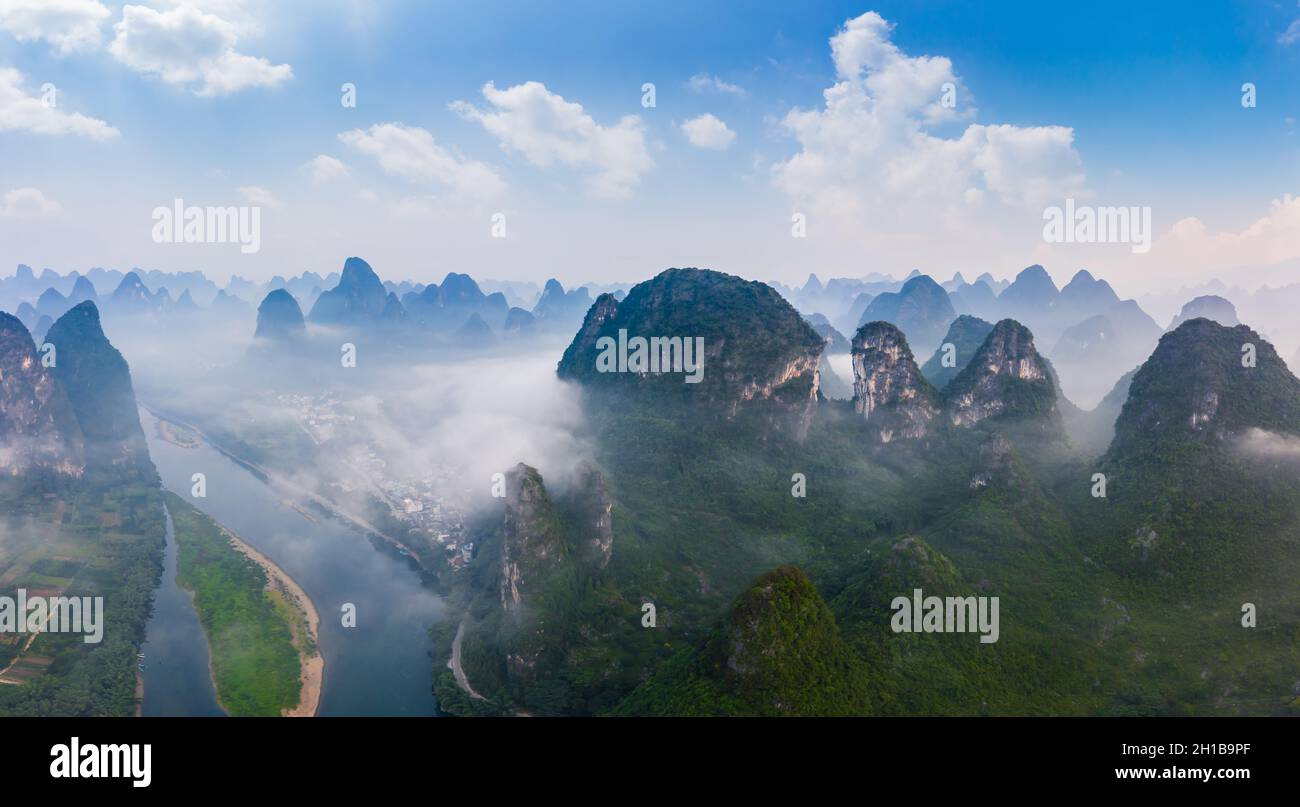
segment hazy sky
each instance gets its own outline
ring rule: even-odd
[[[880,272],[1008,276],[1039,261],[1061,282],[1085,266],[1131,294],[1217,274],[1231,282],[1246,267],[1300,267],[1300,6],[1286,2],[1097,2],[1070,4],[887,2],[392,2],[203,0],[132,5],[96,0],[0,0],[0,274],[16,267],[202,269],[217,279],[338,270],[348,255],[364,256],[384,278],[438,281],[450,270],[507,280],[639,281],[668,266],[700,266],[782,282]],[[1154,245],[1144,254],[1125,244],[1058,245],[1043,241],[1043,210],[1070,197],[1082,204],[1150,207]],[[259,205],[262,249],[246,255],[234,244],[156,244],[152,211],[179,198],[199,206]],[[806,238],[791,235],[796,212],[806,219]],[[343,105],[343,84],[355,85],[355,107]],[[496,213],[504,214],[505,238],[492,237]],[[1255,85],[1255,106],[1242,106],[1246,82]],[[655,84],[654,107],[643,105],[646,82]]]

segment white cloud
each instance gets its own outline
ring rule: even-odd
[[[1239,267],[1266,266],[1300,258],[1300,197],[1289,195],[1271,201],[1269,213],[1238,232],[1211,232],[1202,221],[1194,217],[1183,218],[1175,223],[1165,235],[1155,240],[1151,253],[1161,264],[1186,276],[1196,272]]]
[[[280,201],[275,197],[271,191],[257,186],[242,186],[237,188],[237,192],[242,196],[251,204],[262,207],[272,208],[272,209],[281,207]]]
[[[1238,228],[1213,227],[1196,216],[1187,216],[1177,220],[1152,239],[1149,252],[1133,255],[1126,247],[1107,254],[1075,245],[1070,250],[1064,245],[1047,245],[1034,259],[1050,269],[1054,265],[1088,266],[1095,274],[1111,279],[1114,285],[1122,284],[1126,294],[1154,293],[1216,279],[1245,288],[1267,285],[1285,286],[1297,283],[1297,269],[1300,265],[1300,198],[1289,194],[1271,201],[1267,210],[1253,221]]]
[[[27,187],[11,190],[4,194],[3,199],[0,203],[0,218],[47,218],[59,215],[63,212],[62,205],[55,201],[47,198],[39,189]]]
[[[47,103],[41,98],[29,95],[22,89],[23,75],[15,68],[0,68],[0,131],[27,131],[39,134],[61,135],[68,134],[84,136],[97,140],[105,140],[119,135],[118,130],[103,121],[80,114],[63,112],[57,106],[57,93],[53,103]]]
[[[1300,439],[1293,435],[1268,431],[1258,428],[1250,428],[1243,434],[1237,436],[1233,442],[1236,449],[1258,459],[1292,461],[1300,459]]]
[[[503,150],[521,152],[533,165],[546,169],[559,165],[589,172],[588,187],[592,195],[603,198],[623,198],[628,196],[644,174],[653,167],[640,118],[634,115],[625,116],[614,126],[601,126],[578,104],[549,91],[542,82],[531,81],[499,91],[491,81],[485,84],[481,92],[490,105],[490,109],[481,109],[462,101],[451,103],[451,108],[467,119],[476,121],[497,138]]]
[[[893,26],[873,11],[850,20],[829,41],[838,81],[824,91],[824,107],[813,110],[791,109],[782,123],[800,144],[798,154],[773,166],[773,180],[801,209],[838,224],[841,231],[879,246],[884,239],[899,244],[898,258],[920,262],[922,250],[948,243],[951,257],[967,243],[986,248],[991,235],[1022,247],[1039,215],[1021,216],[1052,199],[1087,196],[1082,162],[1073,146],[1073,130],[1063,126],[970,125],[953,137],[941,132],[975,116],[969,94],[948,58],[940,56],[909,56],[890,40]],[[1020,232],[1008,233],[1007,220],[1020,222]],[[956,103],[944,105],[945,93],[950,93]]]
[[[506,184],[491,167],[477,161],[467,159],[438,145],[429,131],[416,127],[410,127],[400,123],[375,124],[368,130],[353,130],[339,134],[339,139],[348,146],[375,159],[386,173],[414,182],[433,181],[464,194],[481,197],[490,197],[504,190]]]
[[[724,122],[713,115],[706,113],[682,123],[680,128],[692,145],[701,148],[715,150],[726,150],[735,139],[735,134]]]
[[[741,96],[746,95],[746,91],[740,86],[724,81],[716,76],[703,73],[699,73],[692,76],[688,82],[689,88],[696,93],[716,92]]]
[[[320,154],[310,161],[303,167],[310,175],[315,184],[324,184],[334,180],[347,177],[350,173],[348,167],[341,161],[331,156]]]
[[[1283,45],[1291,45],[1300,42],[1300,17],[1291,22],[1286,30],[1282,33],[1278,35],[1278,42]]]
[[[166,83],[197,86],[196,93],[205,96],[227,95],[252,87],[272,87],[293,77],[292,69],[288,64],[275,65],[266,59],[247,55],[235,50],[239,37],[237,26],[225,19],[186,3],[161,12],[145,6],[124,6],[122,20],[115,24],[116,36],[108,48],[116,59],[133,70],[157,76]]]
[[[1300,41],[1300,18],[1291,22],[1287,29],[1283,33],[1278,36],[1279,43],[1285,45],[1290,45]]]
[[[97,0],[0,0],[0,29],[7,31],[23,42],[41,40],[49,41],[62,56],[83,49],[98,47],[101,41],[100,25],[110,14],[110,10]]]

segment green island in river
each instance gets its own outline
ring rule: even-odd
[[[212,676],[219,703],[232,716],[314,716],[319,700],[324,662],[317,645],[319,619],[313,604],[300,587],[278,566],[170,490],[164,494],[174,522],[178,551],[177,584],[193,594],[195,607],[207,637],[211,653]]]

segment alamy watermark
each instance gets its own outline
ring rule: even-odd
[[[27,596],[26,590],[19,588],[16,597],[0,596],[0,633],[83,633],[83,642],[97,645],[103,638],[103,620],[104,606],[103,597]]]
[[[51,778],[116,778],[129,779],[135,788],[148,787],[151,783],[151,744],[109,744],[81,743],[78,737],[73,736],[67,744],[55,744],[50,750],[51,762],[49,770]]]
[[[260,251],[261,238],[260,231],[261,208],[256,206],[201,207],[185,205],[183,199],[176,198],[172,207],[155,207],[152,213],[153,225],[152,238],[155,243],[238,243],[242,254],[254,254]]]
[[[702,382],[704,370],[704,337],[628,337],[627,329],[619,329],[617,339],[605,335],[597,340],[596,346],[600,353],[596,359],[596,371],[603,373],[686,373],[685,383],[692,384]]]
[[[996,643],[999,637],[999,597],[952,597],[924,596],[922,589],[916,588],[911,598],[900,596],[893,599],[890,608],[895,612],[890,622],[893,633],[980,633],[980,643]]]
[[[1111,206],[1097,207],[1077,204],[1073,198],[1067,198],[1064,207],[1054,206],[1046,207],[1043,212],[1043,238],[1048,243],[1129,244],[1133,253],[1143,254],[1151,248],[1151,210],[1149,206],[1139,207]]]

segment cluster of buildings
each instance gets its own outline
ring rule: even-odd
[[[275,401],[293,412],[304,430],[317,444],[339,437],[339,427],[356,422],[356,416],[342,411],[341,403],[336,395],[318,395],[278,394]]]
[[[387,462],[374,448],[362,439],[364,435],[345,429],[358,418],[345,412],[340,399],[334,395],[315,395],[280,394],[276,396],[278,402],[294,411],[302,428],[319,444],[330,440],[339,441],[345,445],[346,468],[352,472],[352,480],[339,480],[337,484],[345,491],[368,489],[383,499],[394,516],[406,526],[423,532],[447,552],[449,564],[455,569],[463,568],[473,558],[474,544],[464,539],[464,523],[461,509],[454,501],[458,475],[445,468],[430,468],[418,479],[394,479]]]

